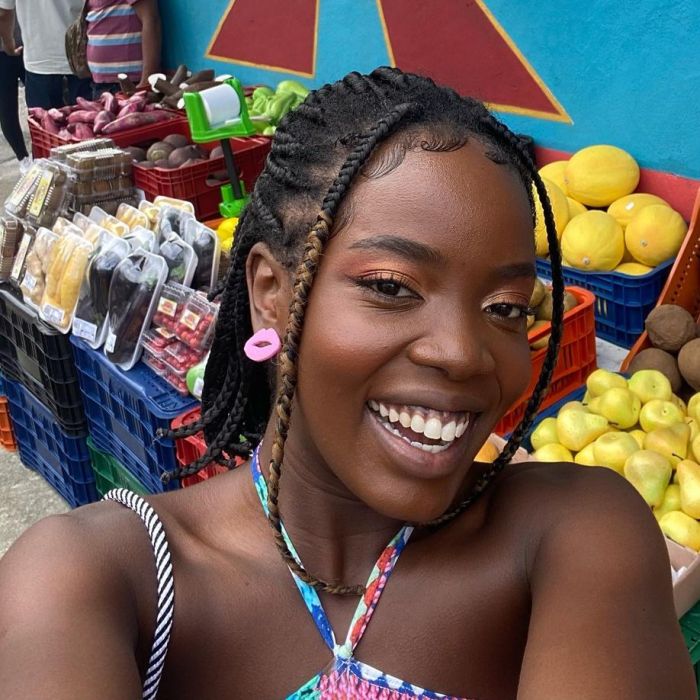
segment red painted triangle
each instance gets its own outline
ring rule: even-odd
[[[541,112],[558,116],[562,114],[561,110],[538,82],[492,21],[485,10],[474,0],[432,0],[422,3],[407,3],[403,0],[380,0],[395,65],[404,70],[430,76],[437,82],[451,86],[461,94],[475,97],[491,104]]]
[[[311,76],[314,72],[314,64],[317,0],[232,0],[208,50],[208,56],[229,61],[247,63]]]

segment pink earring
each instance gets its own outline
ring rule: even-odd
[[[278,354],[281,349],[281,341],[279,336],[275,330],[271,328],[266,328],[258,331],[248,339],[244,346],[244,351],[247,357],[255,362],[263,362],[270,359]]]

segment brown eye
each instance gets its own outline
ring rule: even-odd
[[[398,283],[394,281],[388,280],[379,280],[375,282],[375,289],[380,293],[389,296],[400,296],[402,286]]]

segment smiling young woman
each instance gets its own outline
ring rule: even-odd
[[[508,466],[548,384],[561,330],[563,285],[553,222],[542,183],[517,138],[480,105],[424,78],[385,68],[320,88],[280,124],[268,160],[239,226],[206,380],[202,422],[210,446],[204,458],[171,478],[190,474],[212,459],[246,458],[247,464],[197,487],[142,500],[122,490],[109,495],[111,501],[45,520],[26,533],[0,563],[0,691],[4,699],[133,698],[411,698],[685,700],[695,697],[692,669],[675,619],[667,554],[657,524],[636,492],[612,471],[549,463]],[[524,389],[531,374],[525,316],[534,281],[532,182],[544,201],[557,299],[548,359],[525,418],[493,466],[473,461],[496,422]]]

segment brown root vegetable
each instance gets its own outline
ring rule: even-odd
[[[154,83],[153,87],[155,91],[162,93],[164,95],[169,96],[174,94],[179,90],[179,86],[171,83],[170,81],[161,79],[157,79]]]
[[[93,129],[90,124],[82,122],[78,122],[75,126],[75,130],[74,135],[79,140],[86,140],[94,138],[94,133]]]
[[[695,320],[687,310],[680,306],[673,304],[663,304],[653,309],[648,315],[645,322],[645,328],[653,346],[669,352],[675,352],[681,349],[687,342],[695,337],[696,333]]]
[[[79,110],[71,113],[67,118],[68,124],[87,123],[92,124],[96,119],[98,112],[91,110]]]
[[[681,375],[694,391],[700,391],[700,338],[695,338],[684,345],[681,349],[678,356],[678,364]]]
[[[183,81],[187,79],[188,69],[185,64],[180,64],[176,70],[171,80],[170,81],[171,85],[178,87]]]
[[[145,101],[137,100],[139,101],[128,102],[120,109],[116,117],[119,118],[133,114],[138,112],[142,112],[145,105]]]
[[[147,160],[147,155],[145,150],[141,148],[134,146],[130,146],[123,149],[129,153],[131,157],[134,162],[141,162]]]
[[[195,83],[188,84],[182,91],[186,93],[199,92],[212,87],[216,87],[220,84],[216,81],[210,80],[212,81],[203,81]]]
[[[155,161],[154,166],[158,168],[171,169],[172,169],[172,167],[167,158],[163,159],[160,159]]]
[[[201,149],[195,145],[189,145],[179,148],[177,148],[171,152],[168,158],[171,167],[175,168],[180,167],[187,161],[200,159],[204,157]]]
[[[194,73],[188,78],[184,82],[188,85],[192,85],[197,83],[214,81],[215,75],[215,71],[212,69],[203,69],[205,70],[198,71]]]
[[[46,113],[43,117],[41,121],[41,125],[44,130],[51,134],[59,134],[59,127],[56,121],[51,117],[49,113]]]
[[[93,127],[95,134],[101,134],[103,130],[108,124],[112,122],[114,118],[114,114],[110,111],[105,109],[97,113],[95,118]]]
[[[111,92],[106,91],[101,94],[100,101],[104,109],[110,112],[115,115],[119,112],[119,104],[116,97]]]
[[[678,364],[675,357],[666,351],[656,348],[646,348],[638,353],[633,359],[629,366],[629,372],[632,374],[639,370],[646,369],[654,369],[659,371],[667,377],[674,393],[678,393],[682,385],[682,379],[678,368]]]
[[[178,149],[190,145],[190,142],[188,138],[182,134],[169,134],[161,140],[164,142],[174,147],[172,148]]]
[[[138,162],[138,167],[146,169],[151,169],[155,167],[155,163],[151,162],[147,160],[142,161]]]
[[[162,160],[167,160],[174,149],[172,145],[162,141],[158,141],[150,146],[147,152],[147,159],[153,162],[156,162]]]
[[[134,128],[137,128],[171,119],[172,115],[162,110],[151,112],[139,112],[121,117],[116,119],[104,128],[103,133],[106,135]]]

